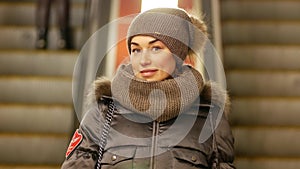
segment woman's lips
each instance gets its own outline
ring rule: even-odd
[[[154,75],[158,70],[156,69],[148,69],[140,71],[141,75],[144,77],[149,77]]]

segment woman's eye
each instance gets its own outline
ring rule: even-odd
[[[152,46],[152,51],[157,52],[162,49],[162,48],[158,46],[154,46],[153,48]]]
[[[133,49],[132,48],[131,53],[138,53],[142,50],[138,49]]]

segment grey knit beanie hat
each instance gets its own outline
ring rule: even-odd
[[[156,9],[151,9],[142,13],[137,15],[131,23],[128,30],[127,37],[127,45],[130,54],[131,52],[131,41],[134,36],[139,35],[148,35],[156,38],[161,41],[169,48],[172,53],[184,61],[188,53],[189,47],[193,42],[193,30],[191,27],[191,20],[188,14],[184,10],[175,8],[154,8]]]

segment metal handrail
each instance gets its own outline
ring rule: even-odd
[[[87,101],[86,99],[87,91],[91,86],[96,77],[93,72],[98,69],[99,66],[97,60],[97,52],[102,49],[106,49],[105,43],[103,43],[104,39],[91,38],[93,35],[96,31],[109,22],[110,16],[110,11],[111,1],[105,0],[86,0],[84,6],[85,4],[84,11],[84,16],[82,24],[82,32],[80,42],[80,48],[85,51],[82,58],[78,58],[82,60],[77,60],[77,70],[77,76],[73,87],[77,90],[74,92],[75,96],[74,103],[75,109],[79,120],[82,119],[84,112],[86,112],[85,106]],[[85,46],[87,41],[89,41],[90,37],[92,40],[91,45]],[[100,71],[105,70],[101,68],[105,66],[105,64],[100,64]],[[108,32],[107,37],[103,37],[108,39]]]

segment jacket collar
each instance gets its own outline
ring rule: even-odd
[[[200,102],[199,106],[201,106],[208,107],[206,106],[214,107],[216,106],[224,109],[224,113],[226,117],[227,118],[228,118],[230,111],[231,104],[229,96],[226,90],[222,89],[217,83],[211,81],[207,81],[204,85],[202,92],[200,94]],[[102,99],[112,99],[111,88],[111,81],[104,77],[99,77],[94,83],[94,92],[92,91],[93,94],[97,101],[101,100]]]

